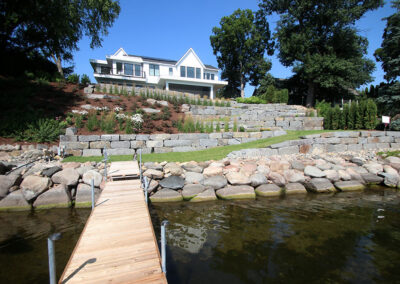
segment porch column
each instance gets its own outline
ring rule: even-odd
[[[166,90],[169,91],[169,83],[170,82],[166,81]]]
[[[213,87],[211,84],[210,91],[210,99],[213,100],[214,100],[214,96]]]

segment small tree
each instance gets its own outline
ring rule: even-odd
[[[339,122],[341,113],[340,109],[338,105],[336,105],[333,110],[332,113],[331,127],[334,131],[335,130],[339,129]]]
[[[361,103],[359,102],[357,105],[357,107],[355,115],[355,129],[362,129],[363,127],[363,122],[364,118],[363,107]]]
[[[348,124],[348,129],[356,129],[356,118],[357,108],[357,104],[356,102],[352,102],[350,106],[350,110]]]
[[[350,112],[350,108],[349,104],[345,104],[343,107],[343,111],[344,127],[345,129],[349,129]]]
[[[375,103],[372,99],[368,99],[366,103],[366,108],[364,117],[365,127],[365,128],[370,130],[374,129],[376,125],[377,107]]]
[[[91,82],[89,76],[87,74],[83,74],[81,78],[81,84],[85,86],[89,85]]]

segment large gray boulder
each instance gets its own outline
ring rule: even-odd
[[[370,173],[375,174],[376,174],[383,171],[383,166],[381,164],[373,162],[369,162],[369,163],[363,165]]]
[[[308,166],[305,167],[304,172],[305,175],[315,178],[321,178],[326,176],[326,174],[318,168],[313,166],[308,165]]]
[[[170,174],[175,176],[179,176],[183,174],[183,169],[178,164],[174,163],[167,163],[164,167],[164,173],[170,173]]]
[[[239,172],[228,172],[230,173],[226,174],[226,177],[228,181],[231,185],[247,185],[251,183],[251,181],[249,177]]]
[[[92,191],[91,186],[88,185],[83,183],[79,183],[81,184],[78,184],[75,197],[75,204],[90,203],[91,203],[92,199]],[[97,187],[94,188],[95,196],[95,203],[101,192],[101,190]]]
[[[187,171],[192,172],[201,173],[203,172],[203,168],[200,166],[196,164],[198,163],[188,163],[183,165],[182,164],[182,168]]]
[[[268,176],[269,179],[275,184],[279,186],[284,186],[286,183],[286,181],[284,177],[280,174],[276,172],[270,172]]]
[[[326,178],[333,182],[339,181],[340,179],[340,177],[337,171],[332,169],[330,170],[326,170],[324,171],[326,175]]]
[[[25,199],[22,193],[22,190],[16,190],[7,195],[6,197],[1,200],[0,201],[0,208],[5,208],[20,207],[18,208],[25,207],[29,207],[29,205],[27,201]]]
[[[289,183],[285,185],[285,194],[288,195],[294,194],[307,193],[307,191],[305,187],[300,183]]]
[[[191,199],[190,202],[197,202],[212,201],[217,200],[217,197],[214,190],[215,189],[209,188],[200,193]]]
[[[204,178],[203,174],[195,172],[186,172],[185,175],[185,182],[188,184],[199,184],[203,182]]]
[[[162,179],[159,183],[163,188],[174,189],[179,189],[183,188],[185,182],[184,179],[178,176],[169,176],[169,177]]]
[[[303,171],[304,171],[305,167],[304,164],[297,160],[294,160],[289,163],[291,163],[291,167],[296,170]]]
[[[394,175],[384,172],[380,172],[379,175],[380,176],[384,178],[383,182],[386,186],[394,188],[396,188],[400,180],[398,175]]]
[[[305,186],[308,191],[316,193],[325,193],[334,192],[336,191],[334,185],[326,178],[314,178],[309,181],[305,183]]]
[[[73,186],[77,185],[80,177],[79,173],[74,169],[72,168],[67,168],[55,173],[52,177],[52,181],[55,183],[60,184],[64,184],[68,186]]]
[[[76,168],[76,170],[80,176],[81,177],[87,172],[94,169],[92,166],[82,166],[78,168]]]
[[[152,162],[145,162],[144,165],[145,168],[146,166],[146,169],[152,169],[160,171],[163,171],[163,167],[160,164]]]
[[[63,184],[59,184],[51,188],[42,194],[38,196],[38,197],[34,202],[34,206],[51,205],[62,205],[65,207],[67,207],[70,201],[70,198],[68,197],[67,190],[66,186]]]
[[[210,187],[216,190],[224,187],[227,185],[227,180],[224,176],[220,176],[220,175],[218,176],[213,176],[208,178],[203,181],[203,185],[206,187]]]
[[[257,196],[262,196],[266,197],[271,196],[278,196],[282,194],[282,191],[280,187],[275,184],[265,184],[258,186],[255,190],[255,194],[256,192]]]
[[[22,182],[20,186],[21,189],[25,199],[30,203],[32,203],[39,195],[48,190],[51,185],[51,181],[50,178],[31,175],[31,176],[26,177]]]
[[[228,186],[223,188],[216,191],[216,195],[220,198],[225,200],[240,199],[254,199],[256,195],[255,196],[254,188],[250,186],[246,185],[240,185],[236,186]]]
[[[48,168],[42,171],[42,175],[47,177],[51,177],[56,173],[62,170],[62,168],[58,166],[55,166]]]
[[[149,178],[156,179],[162,179],[164,177],[164,173],[162,171],[154,169],[147,169],[143,174],[143,176],[145,176]]]
[[[355,191],[362,190],[366,187],[363,184],[358,181],[354,180],[350,180],[352,181],[339,181],[334,183],[335,187],[341,191]]]
[[[183,187],[182,195],[184,200],[189,200],[196,196],[205,190],[205,188],[203,185],[197,184],[188,184]]]
[[[284,176],[286,180],[290,183],[302,183],[305,181],[305,177],[303,173],[297,170],[285,170],[284,172]]]
[[[381,184],[383,182],[383,178],[371,173],[366,173],[368,174],[361,174],[362,177],[366,184],[370,184],[374,185]]]
[[[150,196],[150,198],[151,202],[155,203],[168,202],[175,202],[184,200],[182,194],[174,190],[166,188],[165,188],[156,192],[154,195]]]
[[[9,192],[11,188],[11,187],[20,185],[22,178],[20,175],[10,174],[8,175],[0,175],[0,199],[6,197]]]
[[[264,184],[268,183],[268,181],[265,175],[261,173],[256,173],[250,176],[251,185],[254,187],[256,187],[262,184]]]
[[[98,172],[94,170],[90,170],[84,174],[82,179],[85,184],[90,185],[91,185],[92,178],[94,181],[94,186],[96,187],[100,187],[100,185],[103,179],[102,175]]]

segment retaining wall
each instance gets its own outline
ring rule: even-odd
[[[307,135],[298,140],[285,141],[285,142],[274,144],[266,148],[254,149],[246,149],[232,152],[227,156],[230,158],[258,158],[263,156],[282,155],[315,153],[328,152],[339,152],[354,151],[391,149],[396,150],[400,149],[400,131],[389,131],[385,133],[384,131],[347,131],[345,132],[334,132],[311,135]]]
[[[108,155],[134,155],[138,149],[142,149],[142,153],[159,153],[196,151],[214,147],[239,144],[270,137],[285,135],[286,131],[279,130],[275,131],[251,132],[234,132],[212,133],[164,134],[125,134],[87,135],[60,135],[60,146],[64,146],[67,154],[78,156],[99,156],[103,155],[103,150],[106,146]]]
[[[323,117],[307,117],[306,114],[307,108],[296,105],[274,104],[242,104],[233,102],[231,107],[225,107],[203,106],[191,105],[184,108],[185,115],[190,115],[195,119],[225,119],[229,121],[230,128],[232,128],[235,120],[236,120],[239,126],[243,126],[247,130],[252,130],[264,128],[275,128],[277,127],[286,130],[323,130]]]

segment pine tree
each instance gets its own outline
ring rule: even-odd
[[[333,130],[337,130],[339,127],[340,113],[340,109],[338,105],[337,105],[333,108],[332,115],[331,123],[331,127]]]
[[[330,108],[326,111],[324,118],[324,129],[328,130],[332,129],[332,110],[334,109]]]
[[[363,129],[363,122],[364,118],[363,109],[360,102],[357,104],[357,108],[355,116],[355,129]]]
[[[352,102],[350,108],[348,124],[348,129],[352,129],[350,130],[356,129],[355,124],[356,126],[355,120],[356,122],[357,105],[357,103],[356,102]]]
[[[350,112],[350,108],[349,104],[345,104],[343,107],[344,126],[344,129],[351,129],[349,128]]]

